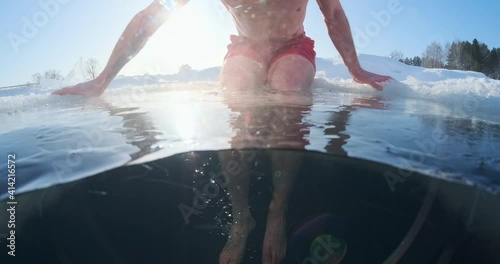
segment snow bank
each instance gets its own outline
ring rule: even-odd
[[[481,73],[476,72],[440,69],[428,69],[414,66],[410,66],[390,58],[370,55],[362,55],[358,58],[363,68],[369,71],[393,77],[395,79],[384,86],[384,91],[379,92],[366,86],[354,82],[348,72],[346,67],[340,58],[332,59],[317,59],[317,77],[322,77],[316,79],[313,86],[333,89],[341,92],[382,96],[388,98],[395,98],[399,97],[426,100],[439,103],[450,108],[459,116],[472,117],[478,117],[485,120],[496,122],[500,122],[500,81],[492,79]]]
[[[353,81],[344,64],[340,58],[330,59],[317,58],[317,78],[312,86],[317,87],[330,88],[340,92],[367,94],[388,97],[402,97],[428,100],[459,108],[467,112],[479,111],[485,115],[500,116],[500,81],[491,79],[480,73],[441,69],[429,69],[407,65],[390,58],[371,55],[360,55],[359,59],[362,67],[369,71],[391,76],[395,79],[386,85],[383,92],[379,92],[364,85],[358,84]],[[118,76],[112,83],[109,89],[118,89],[126,87],[148,86],[173,82],[200,81],[210,81],[215,82],[218,78],[220,71],[220,66],[199,71],[191,71],[180,74],[133,76]],[[62,87],[84,81],[85,72],[81,58],[64,81],[42,80],[40,87],[0,90],[0,104],[9,105],[20,105],[12,102],[12,96],[16,96],[16,100],[23,100],[22,95],[46,95],[51,92]],[[31,101],[35,98],[31,97],[27,100]]]

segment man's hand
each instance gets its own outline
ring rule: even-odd
[[[154,0],[148,7],[136,14],[127,26],[115,46],[108,62],[100,75],[97,79],[61,89],[51,94],[64,95],[68,94],[83,95],[89,97],[96,97],[101,95],[105,90],[109,83],[120,71],[144,46],[151,37],[158,29],[170,16],[174,7],[180,7],[186,4],[190,0],[176,0],[173,2],[169,0]]]
[[[355,81],[362,84],[367,84],[380,91],[383,90],[383,86],[378,83],[381,83],[386,82],[394,78],[388,76],[380,75],[370,72],[364,70],[360,68],[360,69],[354,71],[350,71],[354,81]]]
[[[56,95],[82,95],[88,97],[97,97],[101,95],[105,90],[108,85],[108,83],[103,80],[98,78],[92,80],[75,85],[63,88],[52,93]]]
[[[339,52],[345,64],[348,68],[354,80],[359,83],[372,85],[371,86],[378,90],[382,90],[384,88],[378,83],[387,81],[393,78],[387,76],[383,76],[366,71],[362,69],[359,63],[349,23],[339,0],[317,0],[317,1],[324,16],[330,38]]]

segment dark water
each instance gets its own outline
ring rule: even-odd
[[[8,184],[6,156],[16,154],[15,229],[9,227],[12,217],[8,186],[1,183],[0,257],[8,263],[216,263],[225,245],[234,215],[233,208],[248,208],[258,224],[248,238],[242,263],[261,263],[269,204],[273,197],[287,204],[286,227],[288,250],[284,263],[329,263],[320,260],[339,258],[345,253],[343,263],[500,263],[500,203],[498,193],[500,178],[500,127],[497,116],[463,104],[451,104],[419,98],[404,98],[390,92],[382,94],[354,93],[342,87],[323,87],[319,83],[309,94],[281,94],[262,92],[228,94],[215,84],[133,87],[109,91],[104,97],[90,100],[74,97],[51,97],[47,95],[34,95],[3,98],[0,132],[0,182]],[[11,230],[15,231],[15,259],[7,254]],[[241,206],[247,198],[248,206]]]
[[[317,85],[310,94],[275,94],[263,92],[241,92],[229,94],[213,83],[163,86],[133,87],[112,90],[101,98],[88,100],[76,97],[51,97],[47,95],[36,95],[1,98],[7,103],[0,106],[0,124],[0,160],[0,171],[7,171],[5,159],[9,154],[16,154],[17,172],[16,192],[20,193],[74,181],[125,165],[150,161],[189,151],[252,148],[284,148],[313,151],[368,160],[445,179],[481,186],[497,193],[500,185],[500,123],[493,107],[488,120],[475,116],[477,109],[463,104],[448,105],[419,98],[406,98],[392,94],[351,93],[348,88]],[[0,188],[0,199],[7,198],[7,188]],[[6,175],[0,174],[0,182],[7,182]],[[397,173],[397,184],[405,173]]]
[[[316,258],[312,252],[322,245],[317,240],[333,238],[347,248],[344,263],[500,263],[500,197],[482,189],[411,172],[395,184],[394,176],[402,173],[397,168],[343,156],[292,150],[267,149],[263,150],[204,152],[188,152],[142,164],[122,167],[97,175],[69,183],[27,193],[17,196],[15,258],[7,255],[6,240],[2,238],[1,263],[218,263],[219,255],[225,244],[231,221],[231,200],[227,191],[227,180],[231,181],[236,169],[245,167],[241,172],[250,178],[249,199],[250,210],[257,223],[255,230],[250,234],[242,263],[261,263],[262,248],[269,202],[275,189],[287,184],[286,180],[273,185],[273,179],[276,175],[276,161],[300,157],[288,202],[287,221],[288,253],[283,263],[321,263],[317,256],[327,256],[333,249],[319,249]],[[220,160],[231,156],[235,160],[244,160],[250,165],[222,166]],[[7,234],[6,225],[1,224],[0,233]],[[1,203],[1,211],[6,213],[6,201]],[[6,214],[2,213],[1,223],[7,223]]]

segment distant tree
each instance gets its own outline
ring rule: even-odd
[[[462,60],[462,55],[464,51],[464,43],[460,41],[457,40],[452,43],[449,47],[447,52],[447,58],[446,56],[447,62],[447,68],[452,69],[464,70],[464,66]]]
[[[49,70],[45,71],[44,75],[43,75],[45,79],[62,80],[63,78],[59,71],[52,69],[53,70]]]
[[[448,41],[445,45],[444,50],[444,59],[445,67],[448,68],[449,68],[449,65],[446,63],[449,56],[451,52],[451,45],[453,45],[449,42]]]
[[[42,75],[40,73],[36,73],[32,75],[31,79],[31,83],[38,83],[36,84],[40,83],[41,79],[42,79]]]
[[[490,50],[488,46],[484,43],[480,43],[479,46],[479,55],[478,59],[480,67],[480,71],[484,73],[485,73],[485,64],[487,59],[490,54]]]
[[[404,57],[403,53],[397,50],[395,50],[391,52],[390,57],[398,61],[405,62],[403,61]]]
[[[434,41],[430,44],[429,45],[423,55],[422,62],[422,66],[428,68],[440,68],[444,67],[444,54],[442,46],[438,43]]]
[[[100,68],[100,66],[98,60],[94,58],[91,58],[87,60],[86,64],[86,68],[87,78],[90,79],[95,79],[98,75]]]
[[[500,80],[500,48],[496,48],[497,60],[496,66],[493,74],[493,78],[496,78],[494,79]]]
[[[417,66],[421,66],[421,58],[418,56],[416,56],[412,58],[406,57],[405,59],[401,60],[400,61],[408,65]]]
[[[472,61],[470,70],[478,72],[482,71],[481,70],[481,63],[483,59],[481,55],[479,42],[478,41],[477,39],[474,39],[472,43],[471,50],[471,57]]]
[[[180,66],[179,69],[179,73],[184,73],[192,71],[192,67],[188,64],[184,64]]]
[[[192,67],[188,64],[184,64],[179,67],[179,70],[177,76],[179,78],[182,80],[186,81],[191,79],[193,76],[194,71],[193,71]]]
[[[420,66],[418,67],[422,66],[422,60],[419,56],[415,56],[412,60],[412,65],[415,66]]]
[[[462,51],[460,60],[462,64],[463,67],[459,70],[464,70],[468,71],[472,70],[474,65],[473,66],[474,62],[472,55],[472,44],[468,41],[466,41],[462,43],[463,47],[463,53]]]
[[[499,78],[498,73],[500,70],[500,62],[498,53],[497,49],[493,48],[486,57],[483,64],[482,68],[482,72],[486,74],[488,76],[492,78],[497,79]]]
[[[447,54],[447,68],[452,69],[481,72],[490,77],[498,79],[499,78],[498,71],[500,71],[500,54],[499,49],[493,48],[491,51],[486,44],[479,42],[476,38],[472,42],[466,41],[454,41],[449,47]]]
[[[499,67],[498,66],[492,75],[491,78],[498,80],[500,80],[500,66]]]

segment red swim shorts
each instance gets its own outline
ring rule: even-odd
[[[246,37],[233,35],[230,36],[231,44],[227,45],[228,51],[224,59],[225,60],[234,56],[244,56],[254,60],[268,67],[276,61],[284,56],[293,54],[295,55],[299,55],[305,58],[316,68],[315,60],[316,56],[316,52],[314,50],[315,41],[306,36],[304,32],[302,34],[294,38],[279,45],[276,49],[271,52],[270,56],[265,54],[264,50],[269,50],[269,44],[255,42],[248,39]]]

